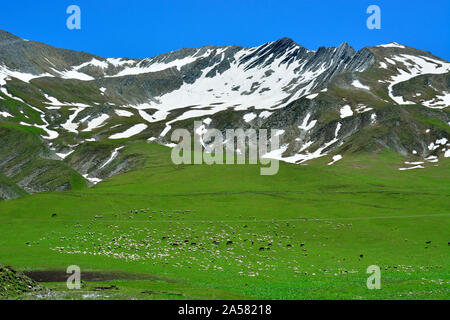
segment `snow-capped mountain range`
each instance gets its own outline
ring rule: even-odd
[[[431,156],[433,160],[449,156],[450,63],[429,53],[393,42],[356,51],[346,43],[336,47],[308,50],[287,37],[252,48],[233,46],[223,47],[209,46],[175,51],[147,59],[105,58],[81,52],[55,48],[42,43],[22,39],[5,31],[0,31],[0,123],[32,128],[38,132],[47,158],[63,162],[94,183],[113,174],[131,169],[133,165],[121,158],[129,142],[137,140],[170,145],[170,131],[180,127],[192,130],[194,120],[203,121],[204,126],[224,130],[228,128],[275,128],[280,130],[282,147],[278,150],[272,150],[268,156],[294,163],[302,163],[327,155],[338,161],[348,152],[366,151],[375,152],[381,148],[388,148],[407,156],[416,157],[420,167]],[[26,190],[33,192],[43,188],[29,187],[34,178],[15,179],[14,150],[0,150],[0,172]]]

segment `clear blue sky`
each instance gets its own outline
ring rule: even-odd
[[[356,49],[368,46],[394,41],[431,52],[450,61],[450,0],[368,0],[291,0],[123,0],[55,0],[51,1],[21,0],[17,1],[2,1],[0,8],[0,29],[6,30],[26,39],[41,41],[57,47],[86,51],[102,56],[139,58],[148,57],[185,47],[195,47],[209,44],[254,46],[288,36],[308,49],[316,49],[320,46],[336,46],[345,41]],[[81,30],[68,30],[66,26],[66,7],[76,3],[81,9]],[[366,26],[366,7],[376,3],[381,9],[381,30],[369,30]]]

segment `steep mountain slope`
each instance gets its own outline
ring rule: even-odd
[[[171,133],[175,128],[185,128],[193,132],[193,120],[203,121],[205,129],[216,128],[222,131],[229,128],[271,128],[280,130],[280,149],[271,151],[265,156],[300,164],[325,155],[335,156],[336,161],[349,152],[377,152],[386,147],[407,157],[402,169],[418,168],[436,164],[440,157],[450,157],[450,112],[450,63],[429,53],[395,43],[364,48],[357,52],[346,43],[336,47],[308,50],[286,37],[254,48],[209,46],[179,50],[148,59],[104,58],[81,52],[55,48],[38,42],[24,40],[4,31],[0,31],[0,123],[25,128],[40,130],[40,143],[49,153],[46,157],[72,167],[94,184],[111,175],[142,167],[146,156],[129,150],[129,141],[139,140],[169,145]],[[30,179],[22,179],[19,185],[28,192],[72,188],[71,183],[39,183],[39,187],[23,182]],[[10,159],[14,148],[3,148],[0,155]],[[204,141],[210,148],[214,141]],[[12,158],[11,167],[17,161]]]
[[[26,195],[27,193],[8,178],[4,175],[0,173],[0,201],[10,199],[17,198]]]

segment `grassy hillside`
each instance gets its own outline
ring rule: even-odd
[[[2,175],[7,177],[10,182],[14,183],[18,187],[30,193],[43,191],[73,189],[82,189],[87,187],[88,183],[82,176],[69,166],[58,158],[43,142],[39,136],[42,130],[38,128],[18,125],[10,123],[1,123],[0,128],[0,168]]]
[[[90,189],[73,191],[42,193],[0,203],[0,263],[9,264],[20,270],[62,272],[70,265],[79,265],[87,279],[93,271],[106,275],[92,280],[82,292],[96,292],[95,298],[181,299],[185,298],[226,299],[264,298],[285,299],[449,299],[449,285],[450,169],[448,158],[440,160],[438,166],[406,171],[397,170],[405,160],[397,154],[385,151],[376,154],[354,153],[331,166],[325,166],[331,157],[325,157],[308,166],[282,163],[276,176],[260,176],[258,165],[191,165],[175,166],[170,161],[170,149],[159,145],[136,143],[129,146],[124,152],[148,153],[149,157],[143,169],[112,177]],[[382,273],[382,290],[366,289],[367,267],[374,264],[380,266]],[[50,282],[46,285],[60,293],[63,298],[82,297],[81,293],[68,292],[61,283]],[[96,291],[95,287],[115,285],[107,294]]]
[[[23,293],[28,292],[32,292],[39,291],[41,294],[45,287],[43,287],[23,274],[7,266],[0,265],[0,299],[5,298],[15,298],[20,297]]]

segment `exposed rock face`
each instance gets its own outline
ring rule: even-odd
[[[7,200],[17,198],[25,194],[21,192],[20,191],[15,184],[10,181],[0,181],[0,201],[3,200]],[[3,176],[1,180],[7,180]]]
[[[346,43],[333,47],[308,50],[287,37],[252,48],[236,46],[223,47],[209,46],[179,50],[146,59],[104,58],[86,53],[56,48],[37,42],[24,40],[0,30],[0,129],[14,130],[15,134],[0,136],[4,143],[25,129],[35,138],[30,157],[16,140],[16,147],[0,146],[0,171],[17,187],[31,193],[40,191],[72,188],[78,180],[95,183],[112,175],[141,167],[146,156],[127,152],[129,141],[148,141],[169,145],[172,131],[177,128],[185,128],[192,132],[194,120],[203,121],[205,129],[216,128],[224,132],[229,128],[280,129],[280,148],[270,155],[287,162],[302,163],[329,154],[361,151],[376,152],[386,147],[406,156],[443,157],[449,155],[449,139],[450,63],[429,53],[395,43],[366,48],[356,51]],[[54,173],[62,168],[67,178],[55,177]],[[7,187],[2,188],[6,198]]]

